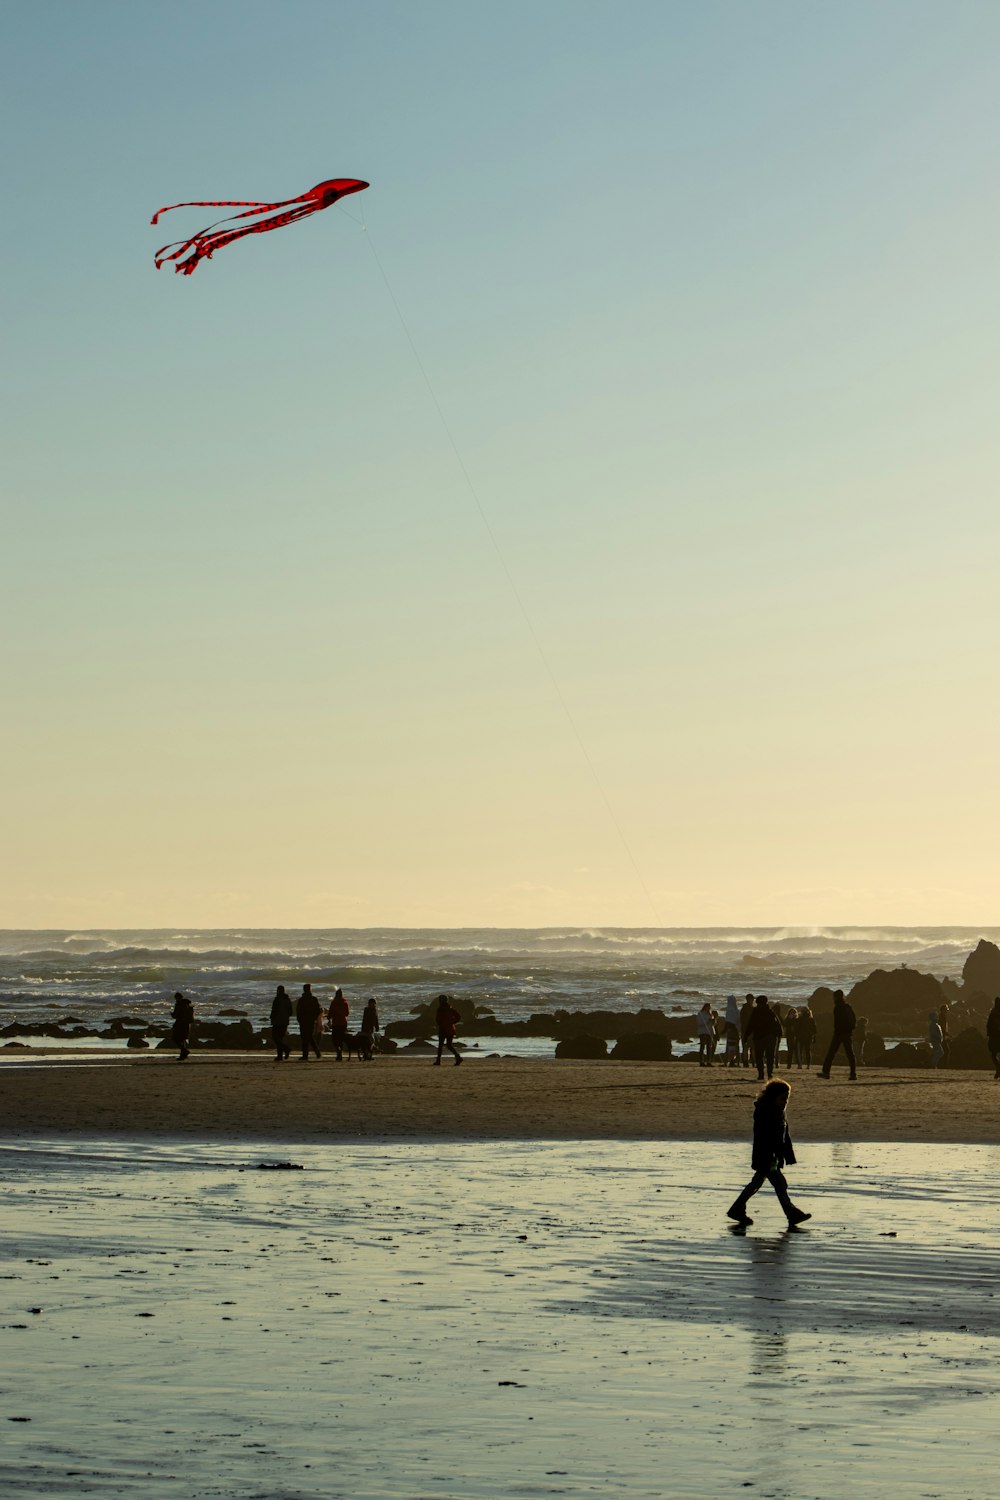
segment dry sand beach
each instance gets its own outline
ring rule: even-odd
[[[206,1139],[254,1137],[275,1142],[316,1139],[540,1139],[749,1139],[751,1102],[759,1086],[752,1070],[703,1070],[689,1064],[640,1064],[485,1058],[434,1068],[428,1059],[381,1058],[371,1064],[292,1060],[280,1066],[264,1056],[201,1054],[180,1066],[171,1053],[140,1058],[20,1057],[0,1061],[0,1120],[8,1137],[43,1132],[117,1133]],[[851,1085],[845,1067],[836,1067],[829,1083],[804,1070],[786,1073],[793,1087],[791,1110],[794,1138],[805,1141],[1000,1142],[1000,1085],[989,1072],[870,1069]]]

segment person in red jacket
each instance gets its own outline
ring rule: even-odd
[[[350,1012],[350,1008],[341,988],[337,987],[327,1013],[328,1026],[335,1049],[337,1061],[343,1061],[343,1051],[346,1045],[348,1019]]]
[[[456,1066],[461,1064],[462,1059],[454,1044],[455,1030],[457,1024],[461,1019],[460,1015],[452,1005],[447,995],[440,995],[435,1018],[438,1035],[438,1051],[434,1066],[441,1064],[443,1050],[447,1048],[454,1056]]]

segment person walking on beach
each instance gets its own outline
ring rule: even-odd
[[[947,1068],[950,1054],[950,1034],[949,1030],[950,1008],[947,1001],[942,1001],[938,1011],[938,1021],[942,1034],[942,1065]]]
[[[993,1005],[986,1022],[986,1029],[987,1041],[995,1069],[994,1080],[1000,1080],[1000,995],[994,999]]]
[[[754,1007],[748,1023],[747,1034],[751,1044],[759,1081],[763,1081],[766,1073],[769,1079],[773,1076],[775,1058],[782,1031],[780,1019],[770,1007],[766,996],[758,995],[754,1002]]]
[[[462,1059],[455,1046],[454,1042],[456,1025],[461,1019],[459,1012],[453,1007],[448,995],[440,995],[435,1018],[438,1037],[438,1050],[434,1065],[440,1067],[444,1048],[448,1049],[454,1057],[456,1066],[461,1064]]]
[[[857,1067],[864,1066],[865,1062],[865,1050],[868,1034],[869,1021],[867,1016],[858,1017],[852,1041]]]
[[[372,997],[368,999],[362,1016],[361,1029],[361,1035],[367,1038],[370,1051],[374,1054],[375,1044],[375,1035],[381,1029],[376,1000]]]
[[[751,1041],[749,1033],[749,1026],[754,1007],[754,998],[753,994],[747,994],[743,1005],[740,1011],[741,1037],[742,1049],[742,1062],[744,1067],[749,1067],[751,1059]]]
[[[812,1048],[815,1041],[817,1028],[814,1015],[810,1007],[806,1006],[799,1007],[797,1018],[797,1065],[801,1070],[803,1065],[807,1068],[811,1068],[811,1060]]]
[[[350,1007],[341,988],[337,987],[327,1013],[328,1026],[336,1053],[336,1061],[343,1061],[343,1052],[346,1045],[348,1021]]]
[[[856,1017],[853,1009],[845,999],[843,991],[838,989],[833,994],[833,1034],[829,1048],[818,1076],[826,1079],[830,1079],[830,1070],[837,1051],[843,1046],[850,1068],[849,1081],[857,1081],[856,1060],[853,1048],[852,1039],[856,1024]]]
[[[728,1216],[742,1226],[753,1223],[747,1212],[747,1202],[757,1192],[766,1180],[770,1182],[789,1223],[793,1227],[811,1218],[811,1214],[796,1207],[790,1199],[782,1167],[795,1164],[796,1159],[788,1129],[785,1111],[790,1093],[790,1085],[782,1079],[770,1080],[759,1094],[754,1106],[752,1160],[753,1176],[727,1211]]]
[[[276,994],[272,1003],[270,1014],[272,1037],[276,1051],[276,1061],[281,1062],[288,1059],[290,1054],[287,1038],[292,1012],[292,1002],[283,985],[278,985]]]
[[[725,1048],[723,1066],[731,1068],[736,1067],[740,1064],[741,1040],[740,1010],[738,1001],[735,995],[730,994],[727,998],[725,1018]]]
[[[175,992],[173,1008],[171,1014],[173,1021],[172,1040],[179,1049],[178,1062],[188,1059],[190,1035],[194,1014],[192,1002],[180,992]]]
[[[928,1017],[928,1040],[931,1051],[931,1066],[936,1069],[941,1065],[944,1054],[943,1035],[936,1011],[930,1011]]]
[[[794,1007],[788,1006],[784,1021],[784,1029],[786,1044],[786,1060],[789,1070],[796,1064],[798,1057],[798,1010]]]
[[[300,1060],[309,1061],[311,1048],[318,1058],[321,1056],[316,1038],[316,1021],[323,1011],[320,1002],[312,992],[310,983],[304,983],[302,993],[296,1003],[296,1016],[300,1033],[302,1051]]]
[[[710,1002],[706,1001],[695,1017],[699,1048],[699,1067],[713,1067],[712,1059],[715,1039],[714,1024]]]

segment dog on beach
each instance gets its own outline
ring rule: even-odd
[[[349,1060],[354,1056],[365,1062],[370,1062],[373,1058],[373,1039],[370,1033],[363,1032],[355,1034],[347,1034],[345,1045]]]

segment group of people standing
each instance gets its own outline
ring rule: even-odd
[[[329,1033],[338,1063],[346,1052],[356,1051],[366,1061],[374,1055],[377,1033],[382,1030],[376,998],[368,998],[362,1015],[359,1033],[352,1035],[349,1031],[350,1004],[338,985],[327,1009],[313,992],[311,982],[305,982],[300,996],[293,1002],[284,985],[278,984],[269,1017],[276,1062],[287,1061],[291,1055],[290,1031],[293,1014],[298,1026],[301,1060],[309,1061],[311,1056],[321,1057],[321,1042],[325,1033]],[[457,1067],[463,1060],[455,1044],[456,1028],[462,1017],[448,995],[440,995],[435,1014],[438,1043],[435,1065],[439,1067],[445,1049],[453,1056]],[[172,1039],[179,1049],[178,1061],[187,1060],[194,1013],[192,1002],[180,992],[174,994]]]
[[[699,1046],[699,1066],[714,1067],[719,1040],[725,1044],[721,1065],[730,1068],[756,1066],[758,1079],[771,1078],[780,1061],[781,1043],[785,1042],[787,1067],[811,1068],[813,1047],[817,1033],[817,1023],[809,1005],[786,1007],[784,1015],[777,1004],[772,1005],[765,995],[746,994],[742,1006],[735,995],[728,995],[725,1014],[721,1017],[707,1000],[695,1016]],[[834,1036],[819,1075],[828,1078],[837,1051],[843,1046],[850,1070],[849,1079],[855,1080],[860,1051],[862,1061],[868,1018],[857,1019],[841,990],[834,991]]]
[[[312,991],[311,983],[305,982],[300,997],[293,1003],[283,984],[278,986],[269,1014],[276,1061],[281,1062],[289,1059],[291,1052],[289,1033],[293,1012],[298,1025],[302,1061],[309,1061],[312,1053],[318,1058],[322,1055],[320,1045],[324,1032],[328,1031],[339,1063],[349,1046],[349,1026],[350,1006],[341,987],[337,987],[328,1007],[325,1012],[321,1001]],[[369,1059],[374,1052],[376,1035],[381,1029],[376,1000],[371,997],[365,1004],[357,1045],[361,1055]]]

